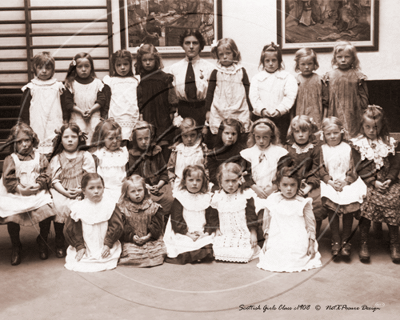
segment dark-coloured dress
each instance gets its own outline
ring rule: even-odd
[[[329,93],[327,85],[323,83],[321,76],[315,73],[310,76],[306,77],[299,73],[296,77],[299,86],[296,100],[295,105],[295,115],[305,115],[311,117],[315,122],[320,129],[323,116],[324,108],[328,108],[329,97]]]
[[[350,138],[356,137],[359,132],[359,127],[363,110],[367,108],[368,104],[368,92],[366,82],[366,76],[360,72],[353,69],[345,70],[335,69],[328,72],[323,77],[324,81],[329,83],[329,104],[327,116],[334,116],[339,118],[343,123],[344,127],[348,132]]]
[[[125,199],[119,202],[116,206],[114,213],[123,221],[124,227],[122,253],[118,264],[131,265],[137,267],[151,267],[163,264],[166,253],[166,248],[162,237],[163,215],[162,209],[160,205],[154,202],[147,196],[140,204],[137,204]],[[143,245],[134,244],[133,236],[143,237],[151,233],[151,239]]]
[[[361,216],[375,222],[384,222],[389,225],[400,226],[400,185],[398,177],[400,170],[400,155],[396,153],[397,143],[392,137],[387,144],[380,139],[373,141],[362,136],[352,139],[353,147],[360,153],[356,160],[358,173],[367,185],[367,196],[361,207]],[[376,181],[384,182],[390,179],[391,181],[389,187],[383,192],[379,192],[374,185]]]
[[[285,146],[289,153],[288,155],[281,158],[278,164],[278,169],[286,164],[288,160],[293,159],[303,182],[312,186],[311,190],[307,196],[313,199],[312,205],[316,221],[321,221],[327,217],[327,211],[322,205],[321,199],[320,182],[318,172],[320,161],[320,145],[311,142],[304,146],[300,146],[295,143]]]
[[[143,120],[153,125],[156,129],[156,137],[161,141],[166,141],[168,142],[172,140],[174,136],[174,129],[170,115],[175,111],[169,101],[169,96],[175,93],[172,84],[173,80],[173,76],[160,70],[146,74],[142,74],[140,82],[137,89],[138,104],[140,113],[143,115]]]

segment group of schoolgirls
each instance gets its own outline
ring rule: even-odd
[[[18,265],[21,261],[20,225],[29,226],[39,224],[40,230],[37,240],[41,259],[47,259],[49,249],[47,241],[52,219],[56,235],[56,255],[61,258],[66,255],[66,268],[73,271],[92,272],[115,268],[117,263],[143,267],[160,265],[165,262],[181,264],[214,260],[245,263],[259,256],[258,267],[269,271],[288,272],[307,270],[321,266],[317,237],[323,219],[328,215],[332,236],[332,254],[349,257],[353,216],[360,220],[361,241],[360,260],[369,260],[368,235],[371,221],[388,223],[392,261],[400,262],[398,234],[399,216],[399,185],[397,179],[400,167],[395,151],[396,141],[389,134],[382,108],[368,105],[368,94],[355,49],[349,42],[338,42],[334,50],[333,69],[322,78],[314,72],[318,67],[316,54],[310,49],[301,49],[295,55],[297,79],[284,70],[280,48],[272,43],[263,48],[260,61],[263,70],[253,78],[243,97],[227,95],[230,82],[218,77],[208,94],[210,111],[207,116],[213,138],[203,143],[204,129],[191,118],[181,118],[172,106],[174,99],[173,76],[162,71],[160,56],[152,44],[139,47],[135,74],[143,77],[140,83],[133,74],[131,54],[123,49],[112,55],[113,74],[102,81],[95,77],[93,60],[88,53],[77,54],[72,61],[64,85],[54,79],[54,59],[47,53],[38,54],[33,61],[36,76],[23,90],[21,122],[14,126],[7,143],[14,151],[5,159],[0,194],[0,224],[7,224],[12,244],[11,265]],[[221,39],[213,49],[223,73],[239,66],[240,54],[233,39]],[[243,111],[243,103],[231,110],[227,103],[217,104],[233,96],[247,101],[247,110]],[[342,238],[339,232],[339,216],[344,220]],[[212,92],[225,93],[225,98],[212,96]],[[257,243],[262,237],[264,241],[261,251]],[[70,246],[65,250],[65,239]]]

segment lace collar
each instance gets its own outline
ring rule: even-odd
[[[389,140],[389,144],[387,144],[380,138],[375,140],[371,140],[363,136],[358,137],[351,140],[351,141],[356,150],[360,152],[362,160],[366,159],[369,160],[373,160],[375,164],[376,169],[379,170],[384,164],[384,159],[391,154],[395,155],[395,149],[397,145],[397,141],[391,136]]]
[[[293,143],[291,147],[295,150],[297,154],[301,154],[306,153],[310,150],[314,148],[314,144],[311,142],[304,146],[300,146],[296,143]]]
[[[217,70],[221,72],[221,73],[230,74],[235,74],[242,68],[241,64],[237,63],[233,63],[231,66],[227,67],[221,65],[219,61],[217,64]]]

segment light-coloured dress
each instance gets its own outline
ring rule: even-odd
[[[59,82],[54,78],[44,81],[35,78],[21,89],[24,91],[29,88],[32,97],[29,109],[29,117],[30,125],[33,130],[38,136],[40,142],[38,148],[39,152],[43,154],[50,154],[53,150],[53,146],[52,141],[56,135],[55,130],[60,128],[63,123],[63,117],[60,98],[64,89],[64,85],[60,82]]]
[[[124,178],[126,178],[126,165],[129,160],[129,154],[127,148],[123,147],[116,151],[111,152],[106,148],[104,147],[92,153],[97,157],[99,161],[97,169],[97,173],[104,179],[105,187],[105,193],[113,202],[115,204],[117,203],[120,197],[121,193],[121,189]]]
[[[72,205],[71,210],[71,218],[76,222],[81,221],[82,225],[82,232],[86,251],[83,257],[80,261],[76,260],[77,251],[75,247],[69,246],[67,252],[65,268],[72,271],[85,272],[95,272],[109,270],[116,268],[121,252],[121,243],[116,241],[110,251],[110,255],[106,258],[101,257],[108,226],[108,221],[113,213],[116,204],[111,201],[105,196],[100,202],[96,203],[92,202],[87,198]]]
[[[74,101],[76,106],[83,112],[85,112],[92,108],[96,101],[98,92],[103,90],[104,84],[100,79],[94,78],[94,80],[87,84],[82,84],[75,80],[74,79],[73,85]],[[72,112],[70,122],[74,122],[80,127],[81,131],[87,133],[88,138],[87,140],[89,144],[91,142],[95,127],[100,121],[100,111],[96,111],[91,115],[90,119],[84,119],[80,114],[76,112]]]
[[[339,145],[332,147],[326,144],[321,146],[321,158],[325,167],[331,178],[334,182],[336,179],[344,181],[346,180],[346,173],[350,170],[352,165],[351,152],[351,148],[346,142],[341,142]],[[348,185],[344,186],[342,191],[337,191],[330,185],[321,180],[321,199],[326,198],[335,204],[344,206],[356,203],[362,204],[363,200],[367,193],[367,187],[359,176],[356,181]]]
[[[8,193],[2,178],[0,181],[0,222],[14,222],[23,225],[32,225],[38,223],[46,218],[55,215],[50,206],[47,210],[39,210],[36,215],[34,211],[48,204],[52,205],[53,201],[50,194],[43,189],[34,195],[24,196],[18,193]],[[20,161],[18,157],[15,153],[11,154],[12,159],[15,164],[15,172],[20,184],[27,187],[35,184],[40,172],[40,154],[37,149],[34,153],[34,159],[26,161]]]
[[[223,190],[217,191],[214,195],[212,199],[211,207],[218,210],[219,224],[219,229],[222,235],[214,237],[213,246],[214,254],[216,260],[231,262],[241,262],[246,263],[257,257],[260,249],[258,246],[252,248],[251,243],[251,235],[249,227],[256,229],[258,225],[256,215],[253,206],[251,214],[253,218],[249,218],[246,214],[248,200],[255,198],[255,194],[250,188],[241,192],[239,190],[232,194],[228,194]]]
[[[134,127],[139,118],[139,112],[137,94],[138,80],[134,77],[116,77],[104,76],[103,82],[111,88],[111,95],[110,106],[108,116],[114,118],[117,123],[122,127],[122,139],[129,140]]]
[[[174,193],[175,198],[183,205],[183,217],[186,223],[188,232],[198,232],[203,233],[206,222],[206,210],[210,205],[211,199],[211,195],[208,193],[203,194],[203,193],[192,194],[185,190],[179,190]],[[172,228],[172,222],[171,224],[172,214],[168,221],[164,235],[164,239],[167,249],[167,256],[170,258],[175,258],[180,254],[187,252],[198,250],[209,244],[212,244],[213,240],[212,236],[210,235],[194,241],[188,236],[180,233],[175,233]]]
[[[279,192],[270,195],[266,202],[264,214],[263,229],[264,235],[268,235],[265,245],[266,247],[266,253],[260,252],[258,267],[267,271],[280,272],[298,272],[308,270],[322,266],[321,261],[321,256],[318,250],[318,244],[315,238],[315,221],[312,209],[312,199],[296,196],[292,199],[287,199]],[[314,240],[315,256],[307,255],[309,239]]]
[[[51,173],[52,185],[59,183],[67,190],[75,190],[81,188],[81,182],[82,178],[85,173],[95,173],[96,171],[94,159],[90,153],[86,151],[78,151],[75,158],[67,158],[65,151],[53,157],[50,163],[50,169]],[[55,222],[61,223],[65,223],[67,218],[69,217],[70,209],[72,204],[80,200],[80,198],[72,199],[66,197],[53,188],[51,188],[50,191],[52,195],[54,203],[54,206],[57,212],[55,219]]]

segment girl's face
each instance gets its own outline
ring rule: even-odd
[[[363,130],[366,137],[372,140],[373,140],[377,139],[382,127],[381,122],[382,121],[378,120],[370,119],[369,117],[363,116]]]
[[[253,129],[253,133],[256,145],[258,146],[260,150],[263,150],[267,149],[270,144],[272,135],[272,131],[271,131],[270,127],[264,124],[259,124]]]
[[[314,58],[311,56],[306,56],[308,57],[303,57],[299,59],[298,66],[299,64],[299,69],[303,76],[308,76],[312,75],[315,68]]]
[[[189,36],[185,38],[184,37],[183,45],[184,46],[182,46],[188,59],[190,60],[198,56],[200,52],[200,43],[198,39],[194,36]]]
[[[71,153],[76,151],[78,147],[79,139],[79,138],[78,134],[73,131],[69,128],[68,128],[63,132],[62,139],[62,144],[64,148],[64,150]]]
[[[54,73],[53,67],[50,64],[46,63],[42,66],[38,67],[36,67],[35,71],[38,79],[43,80],[41,81],[49,80],[52,76]]]
[[[129,73],[131,69],[131,65],[128,59],[122,58],[117,58],[115,64],[115,68],[116,72],[119,76],[124,77]]]
[[[146,129],[141,129],[136,131],[136,140],[138,147],[142,150],[147,150],[150,144],[150,131],[147,127]]]
[[[183,133],[182,132],[181,138],[182,136],[182,141],[184,145],[189,147],[195,145],[198,137],[198,134],[196,130],[191,130],[193,131],[187,131]]]
[[[139,203],[141,203],[144,198],[145,194],[145,191],[143,186],[142,183],[138,182],[133,182],[135,183],[130,184],[128,189],[127,194],[129,198],[132,202]]]
[[[31,152],[33,145],[32,139],[25,133],[21,131],[17,134],[16,141],[16,150],[18,154],[25,155],[29,154]]]
[[[240,179],[238,175],[232,172],[228,171],[224,171],[222,174],[221,179],[221,186],[224,191],[229,194],[235,193],[238,189],[240,185]]]
[[[234,54],[231,49],[230,49],[227,47],[219,47],[217,51],[218,53],[218,59],[222,66],[228,67],[232,65],[234,61]]]
[[[269,73],[273,73],[278,69],[279,65],[278,61],[277,54],[276,52],[265,52],[264,56],[264,60],[263,65],[265,70]]]
[[[86,198],[93,202],[100,202],[102,198],[104,191],[104,187],[102,182],[100,178],[96,179],[93,179],[89,181],[85,189],[83,189],[83,193],[85,197]]]
[[[307,143],[309,141],[310,133],[308,130],[303,130],[299,128],[296,129],[292,128],[293,130],[293,135],[295,142],[299,145],[303,145]]]
[[[222,141],[224,144],[225,145],[229,146],[234,144],[237,142],[238,136],[237,132],[235,128],[230,126],[226,126],[223,131],[222,134]]]
[[[120,130],[112,130],[108,132],[104,140],[105,146],[110,152],[116,151],[120,148],[121,142],[121,134]]]
[[[353,56],[350,50],[342,50],[336,54],[336,61],[339,68],[339,69],[344,70],[346,70],[350,69],[354,59],[353,60]]]
[[[203,183],[203,179],[204,179],[201,171],[193,171],[188,175],[187,176],[185,182],[186,187],[189,192],[194,194],[199,192],[201,190]]]
[[[147,71],[151,71],[155,69],[156,62],[153,54],[149,53],[142,55],[142,62],[143,68]]]
[[[282,177],[279,184],[279,188],[282,194],[285,198],[290,199],[296,196],[298,188],[298,183],[296,179],[289,177]]]
[[[324,129],[324,136],[326,141],[329,146],[335,146],[339,145],[342,139],[342,134],[341,130],[337,125],[333,124],[328,127]]]
[[[76,60],[76,70],[77,74],[79,77],[84,79],[89,77],[91,74],[91,66],[90,61],[86,58],[80,58]]]

